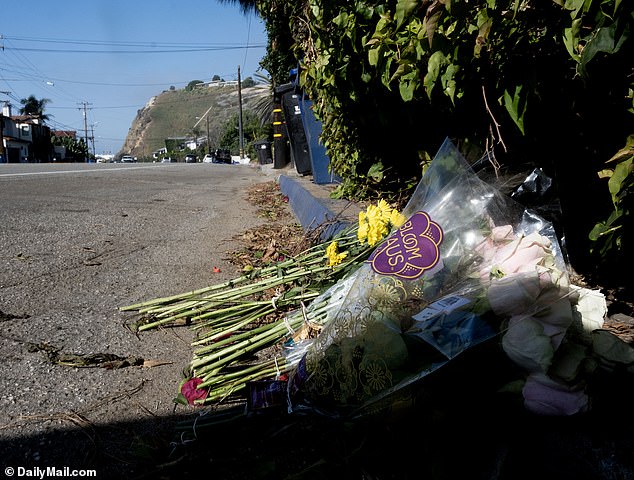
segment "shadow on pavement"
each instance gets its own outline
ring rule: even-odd
[[[389,409],[354,422],[313,415],[288,414],[284,411],[268,411],[255,415],[246,415],[243,406],[227,407],[221,415],[179,415],[100,425],[82,424],[80,417],[73,419],[77,427],[61,429],[50,427],[40,435],[20,438],[18,428],[2,432],[5,440],[0,441],[0,455],[4,467],[94,469],[98,478],[179,479],[202,475],[215,479],[359,479],[406,480],[411,479],[452,480],[458,478],[492,480],[554,479],[563,480],[634,479],[634,437],[631,406],[634,396],[634,387],[607,378],[594,410],[589,414],[573,417],[538,417],[527,413],[497,389],[498,373],[506,367],[494,356],[487,358],[466,355],[443,369],[443,375],[427,376],[408,399]]]

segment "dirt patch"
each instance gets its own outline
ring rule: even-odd
[[[296,221],[291,212],[288,203],[288,198],[281,193],[279,186],[275,181],[271,181],[251,186],[246,193],[246,198],[256,209],[257,215],[266,220],[266,223],[248,230],[236,238],[240,246],[239,249],[227,252],[229,262],[235,265],[240,269],[264,267],[288,257],[295,256],[308,247],[312,241],[311,236],[306,233]]]

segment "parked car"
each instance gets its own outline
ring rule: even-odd
[[[175,163],[177,162],[176,158],[171,157],[167,156],[169,157],[163,157],[161,161],[161,163]]]
[[[121,158],[121,162],[124,163],[132,163],[136,162],[135,158],[129,155],[125,155]]]
[[[229,150],[227,149],[216,149],[214,153],[214,158],[213,163],[226,163],[230,164],[232,163],[231,154]]]
[[[206,154],[203,158],[202,162],[205,163],[213,163],[215,156],[211,154]]]
[[[186,155],[185,156],[185,163],[197,163],[198,159],[196,155],[192,154],[188,154]]]

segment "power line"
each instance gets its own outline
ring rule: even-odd
[[[52,82],[61,83],[65,83],[87,85],[109,86],[118,87],[139,87],[162,86],[175,84],[179,85],[181,84],[186,85],[191,80],[184,80],[156,83],[121,83],[99,82],[95,82],[71,80],[53,77],[45,77],[41,74],[36,75],[23,72],[19,70],[13,70],[0,66],[0,71],[8,72],[17,75],[21,75],[27,78],[21,79],[15,79],[15,81],[27,81],[42,78],[46,78]],[[7,66],[11,66],[16,67],[13,65],[4,65]],[[4,80],[8,80],[10,79],[2,78]]]
[[[221,48],[227,47],[231,48],[236,47],[241,47],[242,43],[231,42],[211,43],[173,42],[167,43],[151,41],[152,42],[126,41],[112,41],[90,40],[64,39],[9,36],[3,35],[0,39],[8,39],[20,41],[47,43],[56,43],[82,45],[120,46],[145,47],[165,47],[169,48],[184,47]]]
[[[258,44],[254,45],[249,45],[229,47],[210,47],[188,48],[177,48],[162,50],[153,49],[139,50],[91,50],[69,49],[58,49],[36,48],[14,47],[7,48],[7,50],[36,52],[57,53],[79,53],[102,54],[127,54],[178,53],[205,52],[216,51],[222,51],[261,48],[266,48],[266,44]]]
[[[222,51],[238,50],[243,49],[247,51],[252,48],[266,48],[266,44],[258,44],[250,45],[248,41],[246,45],[238,43],[172,43],[150,42],[112,41],[79,40],[42,38],[11,36],[0,36],[0,39],[5,39],[17,42],[36,43],[88,46],[111,47],[107,49],[82,49],[60,48],[47,48],[25,47],[7,46],[6,50],[57,53],[79,53],[136,54],[159,53],[176,53]]]

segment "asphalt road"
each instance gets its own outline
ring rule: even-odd
[[[134,314],[118,311],[121,306],[204,287],[235,276],[235,268],[226,261],[226,253],[236,247],[236,237],[261,221],[244,195],[249,185],[272,180],[258,166],[209,164],[8,164],[0,165],[0,443],[0,467],[33,469],[45,467],[95,469],[99,479],[132,477],[137,463],[160,449],[174,422],[193,411],[173,403],[183,370],[191,358],[190,333],[184,328],[149,331],[137,336],[125,326]],[[72,367],[50,363],[47,353],[53,351],[69,354],[113,354],[123,358],[139,357],[155,366],[133,366],[116,369]]]

